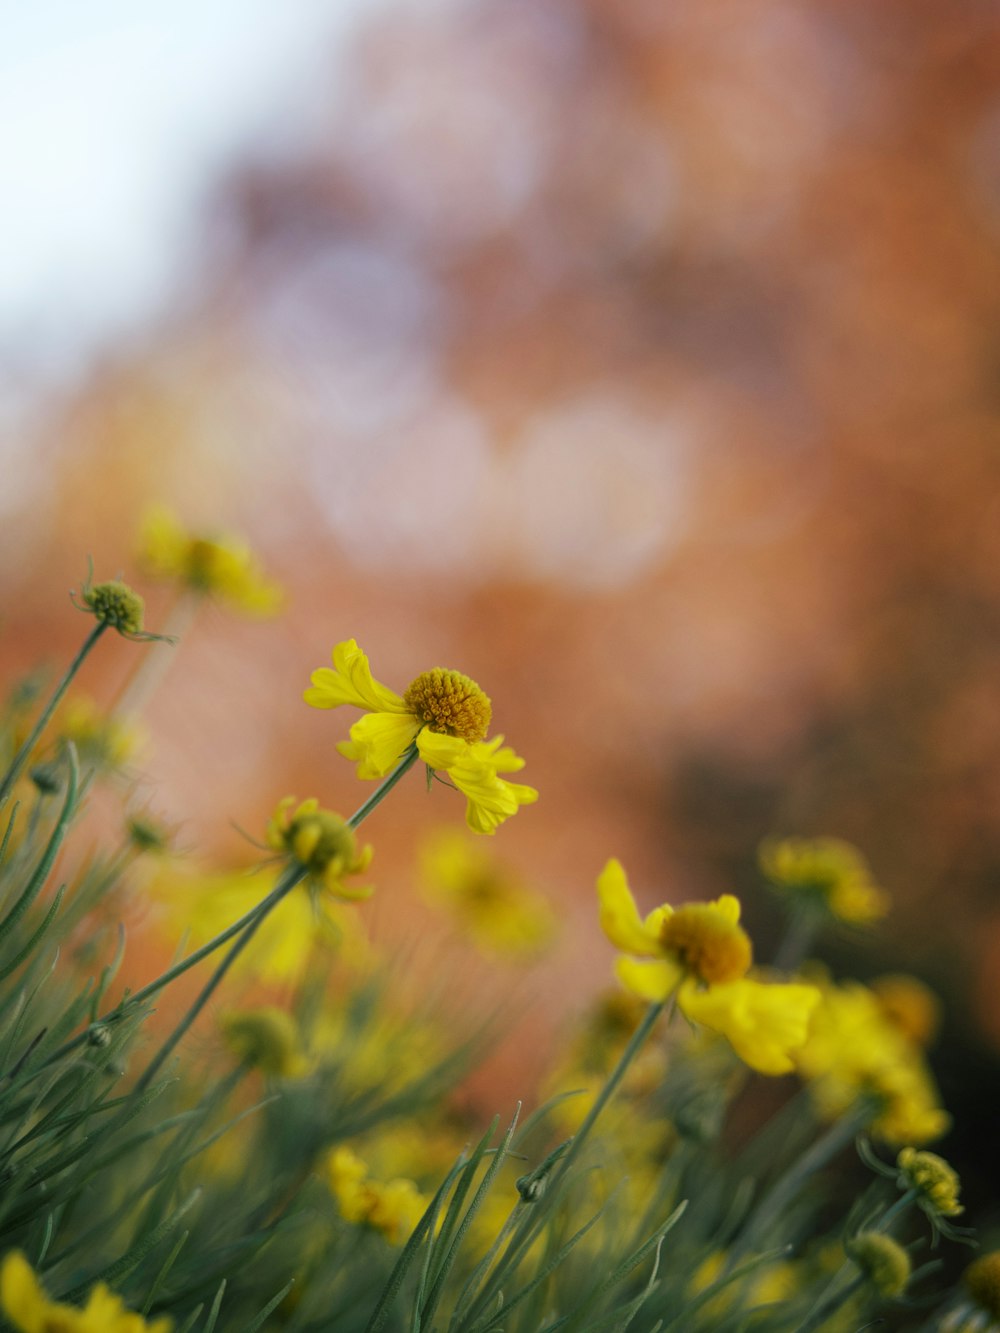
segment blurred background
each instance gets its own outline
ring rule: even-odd
[[[421,0],[194,1],[41,3],[6,7],[0,94],[5,205],[0,263],[0,580],[4,685],[39,659],[63,662],[85,630],[65,599],[92,553],[100,577],[134,574],[135,529],[151,501],[169,503],[193,526],[242,532],[290,593],[284,618],[255,624],[207,607],[148,711],[150,802],[221,862],[249,855],[229,820],[256,831],[287,790],[350,811],[359,785],[333,748],[351,719],[305,708],[300,691],[338,639],[357,637],[380,679],[399,689],[430,665],[458,667],[493,695],[495,725],[524,756],[542,799],[499,831],[494,850],[557,903],[563,938],[529,992],[553,1025],[610,975],[610,950],[596,928],[592,882],[608,854],[622,858],[645,905],[737,890],[762,942],[777,920],[757,884],[754,849],[767,833],[837,834],[862,846],[897,907],[871,942],[827,955],[857,975],[913,969],[946,993],[952,1016],[938,1063],[947,1101],[996,1095],[1000,1013],[1000,9],[984,0]],[[414,780],[368,825],[377,850],[376,932],[413,946],[412,852],[429,821],[461,823],[461,803]],[[109,703],[142,648],[105,644],[82,682]],[[496,1076],[505,1087],[524,1076],[523,1043]],[[154,629],[168,598],[140,580]]]

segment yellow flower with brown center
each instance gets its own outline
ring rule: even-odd
[[[0,1266],[0,1307],[13,1328],[23,1333],[169,1333],[173,1326],[170,1318],[162,1317],[147,1321],[142,1315],[127,1311],[121,1298],[100,1281],[92,1288],[84,1307],[78,1308],[49,1299],[31,1266],[20,1250],[8,1252]]]
[[[279,585],[265,575],[249,546],[240,539],[228,534],[190,534],[170,510],[160,505],[147,513],[141,530],[139,560],[145,570],[153,577],[175,581],[201,596],[213,596],[250,615],[267,616],[278,612],[283,600],[283,592]]]
[[[500,823],[516,813],[521,805],[533,803],[539,794],[533,788],[506,780],[499,774],[519,771],[525,763],[499,736],[487,740],[492,713],[491,700],[473,680],[457,671],[435,668],[417,675],[401,696],[373,678],[367,658],[353,638],[338,644],[332,652],[333,668],[320,668],[311,674],[311,686],[303,697],[310,706],[326,710],[348,704],[366,711],[350,728],[350,739],[337,745],[339,752],[356,764],[358,778],[373,779],[386,776],[413,745],[430,770],[446,772],[452,782],[467,798],[466,818],[470,828],[479,833],[492,834]]]
[[[372,847],[367,845],[359,852],[353,830],[340,816],[320,808],[318,800],[311,798],[304,801],[293,811],[296,798],[289,795],[281,800],[267,828],[266,839],[269,846],[292,857],[306,870],[312,882],[337,897],[353,900],[368,898],[374,890],[369,886],[346,886],[343,881],[345,876],[363,873],[372,859]]]
[[[762,1073],[783,1074],[795,1068],[789,1052],[805,1043],[810,1013],[820,997],[809,984],[763,984],[746,976],[752,961],[752,946],[739,923],[740,903],[730,894],[709,903],[686,904],[676,909],[666,903],[641,919],[621,864],[611,858],[597,880],[601,925],[606,935],[623,953],[616,962],[616,974],[629,991],[651,1002],[661,1003],[674,994],[678,1007],[692,1021],[722,1034],[745,1063]]]
[[[428,901],[447,910],[458,925],[483,952],[513,959],[526,959],[539,955],[552,941],[555,934],[555,917],[546,900],[526,885],[508,868],[491,855],[489,848],[462,831],[438,830],[424,845],[422,859],[424,895]]]
[[[838,920],[854,925],[868,925],[884,917],[889,909],[889,897],[875,882],[870,867],[861,852],[851,844],[841,839],[826,837],[817,839],[795,838],[765,840],[760,847],[759,860],[761,868],[774,887],[794,899],[816,905]]]

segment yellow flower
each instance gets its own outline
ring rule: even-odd
[[[941,1008],[938,998],[931,989],[915,977],[904,974],[885,974],[872,981],[871,987],[886,1018],[914,1043],[925,1048],[931,1044],[940,1026]]]
[[[964,1207],[958,1201],[960,1182],[958,1175],[946,1160],[936,1154],[906,1146],[898,1153],[897,1164],[899,1170],[898,1183],[900,1190],[918,1190],[920,1207],[930,1214],[947,1217],[956,1216],[964,1212]]]
[[[520,770],[525,762],[499,736],[486,740],[492,713],[491,701],[474,681],[458,672],[437,668],[420,673],[401,696],[372,678],[368,660],[353,638],[337,645],[332,652],[333,668],[320,668],[311,674],[312,686],[303,695],[309,706],[326,709],[349,705],[365,710],[365,715],[350,727],[350,740],[337,746],[338,751],[357,764],[357,775],[365,780],[386,776],[415,742],[419,755],[431,770],[446,771],[451,781],[467,798],[466,820],[477,833],[492,834],[501,822],[538,798],[536,789],[509,781],[498,775]]]
[[[847,982],[837,986],[821,978],[818,983],[821,998],[810,1023],[807,1041],[797,1053],[796,1062],[800,1074],[809,1081],[811,1093],[822,1115],[832,1118],[842,1115],[862,1096],[872,1096],[877,1104],[870,1127],[873,1134],[889,1144],[920,1145],[943,1135],[951,1120],[940,1106],[937,1091],[918,1047],[893,1023],[888,1020],[876,996],[860,983]]]
[[[294,983],[302,976],[315,949],[337,949],[341,958],[352,966],[368,960],[370,949],[364,927],[353,907],[324,893],[293,892],[286,895],[270,913],[236,963],[233,970],[268,984]],[[186,933],[191,948],[200,946],[257,906],[277,884],[277,874],[272,868],[252,874],[246,871],[200,871],[183,868],[181,863],[169,862],[152,877],[147,891],[166,908],[170,920]]]
[[[851,924],[866,925],[885,917],[889,909],[889,897],[874,881],[870,867],[860,851],[846,841],[829,837],[814,839],[793,838],[767,840],[760,846],[759,859],[763,872],[778,890],[821,906],[834,918]]]
[[[820,997],[812,986],[797,984],[763,984],[746,977],[752,961],[751,943],[739,924],[740,904],[731,894],[709,903],[686,904],[677,909],[663,904],[641,920],[621,863],[611,858],[598,879],[601,925],[609,940],[630,957],[618,957],[615,972],[627,989],[651,1002],[662,1002],[673,994],[681,1011],[691,1020],[723,1035],[743,1062],[763,1074],[785,1074],[795,1068],[789,1052],[805,1042],[810,1013]]]
[[[423,850],[423,871],[426,899],[447,909],[480,949],[513,958],[523,958],[538,954],[549,945],[555,935],[555,918],[546,900],[520,883],[512,873],[477,845],[471,845],[467,836],[459,832],[440,830],[427,841]]]
[[[188,533],[175,515],[166,507],[156,507],[147,514],[141,530],[139,559],[146,571],[155,577],[177,581],[198,594],[218,597],[235,608],[253,615],[268,616],[278,611],[284,598],[280,586],[265,576],[249,547],[240,539],[227,535],[193,535]]]
[[[890,1236],[882,1233],[869,1231],[860,1233],[845,1243],[845,1251],[881,1296],[895,1298],[902,1294],[911,1278],[912,1265],[908,1252]]]
[[[381,1182],[369,1176],[367,1164],[347,1146],[341,1145],[331,1153],[327,1163],[329,1186],[343,1218],[353,1224],[367,1225],[377,1230],[392,1244],[402,1245],[413,1231],[429,1203],[412,1180],[401,1178]]]
[[[371,886],[346,886],[343,881],[345,875],[362,874],[372,859],[372,848],[368,844],[358,852],[353,830],[340,816],[320,808],[315,797],[305,800],[292,812],[296,797],[288,796],[280,802],[267,828],[266,839],[269,846],[290,856],[306,869],[312,882],[334,896],[350,900],[369,898],[373,890]]]
[[[966,1270],[963,1276],[966,1287],[977,1306],[993,1320],[1000,1321],[1000,1251],[991,1251],[977,1258]],[[975,1326],[982,1329],[982,1322]]]
[[[133,723],[106,712],[88,695],[79,694],[66,701],[58,721],[58,733],[61,740],[74,742],[82,760],[110,767],[120,767],[136,752],[142,739],[138,728]]]
[[[224,1015],[221,1020],[223,1034],[230,1049],[242,1063],[259,1069],[265,1074],[285,1078],[298,1077],[307,1071],[308,1063],[302,1050],[298,1029],[294,1020],[288,1012],[273,1006],[264,1006],[256,1009]]]
[[[95,1285],[82,1309],[51,1301],[46,1295],[33,1270],[23,1254],[15,1250],[6,1255],[0,1268],[0,1304],[6,1317],[20,1333],[170,1333],[172,1321],[164,1317],[147,1322],[141,1315],[127,1311],[122,1300],[102,1282]]]

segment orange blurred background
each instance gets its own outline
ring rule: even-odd
[[[93,553],[99,576],[132,572],[135,528],[150,501],[168,502],[191,524],[243,532],[291,593],[282,621],[247,624],[218,609],[204,614],[148,712],[152,804],[222,862],[248,855],[229,819],[255,831],[287,790],[351,810],[359,785],[333,748],[346,724],[300,702],[308,676],[340,638],[357,637],[379,677],[398,689],[429,665],[455,666],[481,682],[542,799],[499,831],[495,849],[558,902],[565,933],[553,962],[528,985],[553,1024],[609,976],[610,952],[596,928],[592,881],[608,854],[622,857],[645,904],[737,890],[759,939],[776,926],[753,871],[756,844],[768,833],[832,833],[860,844],[897,907],[872,943],[828,956],[858,974],[914,969],[949,995],[953,1053],[941,1055],[946,1101],[995,1085],[1000,1035],[1000,445],[1000,10],[976,0],[722,0],[485,0],[474,4],[374,6],[330,54],[330,77],[303,85],[296,131],[248,143],[218,174],[176,259],[178,297],[129,336],[108,340],[56,383],[9,351],[3,378],[18,382],[0,527],[4,683],[43,656],[64,661],[85,629],[64,598]],[[413,780],[369,824],[377,850],[376,930],[391,944],[424,927],[412,902],[412,851],[428,821],[462,821],[458,799]],[[123,644],[88,665],[84,684],[110,701],[141,648]],[[515,1048],[498,1078],[515,1084],[531,1061]],[[151,628],[167,598],[150,590]]]

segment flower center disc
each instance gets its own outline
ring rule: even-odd
[[[433,731],[460,738],[472,743],[483,741],[488,731],[492,712],[490,699],[473,680],[459,672],[438,668],[420,674],[410,685],[402,696],[409,710]]]
[[[739,925],[728,920],[709,904],[689,904],[679,908],[662,923],[661,942],[677,953],[687,969],[705,983],[720,984],[737,980],[746,975],[752,960],[752,948],[749,938]]]

